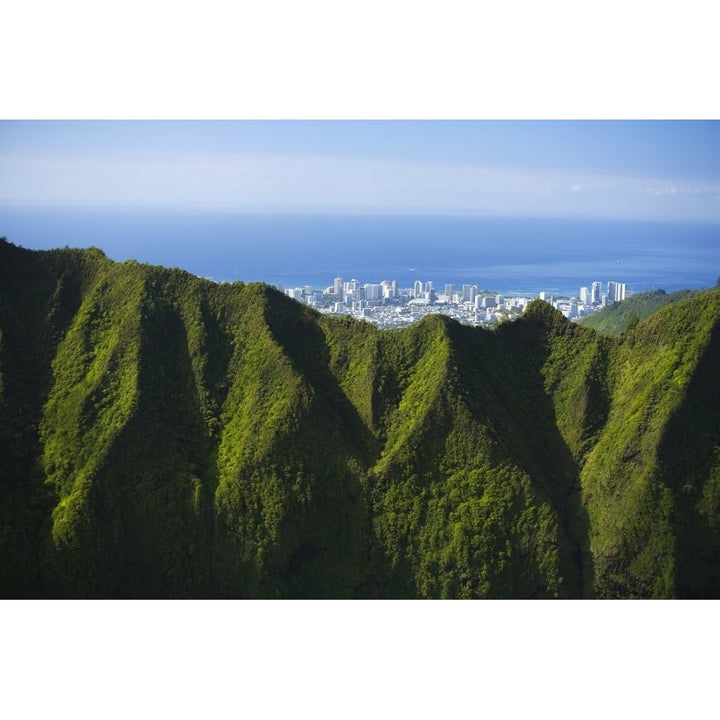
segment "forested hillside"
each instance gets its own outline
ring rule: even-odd
[[[521,318],[489,332],[435,315],[402,330],[384,331],[358,321],[321,315],[264,285],[213,284],[178,270],[109,261],[99,249],[30,252],[0,240],[0,593],[1,597],[464,598],[645,597],[720,597],[720,304],[720,290],[708,291],[664,308],[615,338],[570,323],[548,305],[536,300]]]
[[[668,293],[661,289],[632,295],[620,302],[616,302],[581,319],[578,324],[612,335],[619,335],[635,323],[648,317],[664,306],[692,297],[698,291],[684,290]]]

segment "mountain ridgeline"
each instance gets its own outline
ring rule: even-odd
[[[0,593],[3,597],[142,598],[588,598],[720,597],[720,290],[707,291],[664,308],[615,338],[571,323],[545,303],[534,301],[520,319],[489,330],[467,327],[437,314],[406,328],[388,331],[352,319],[322,315],[261,284],[215,284],[179,270],[110,261],[97,249],[32,252],[0,240]]]
[[[654,290],[632,295],[620,302],[615,302],[602,309],[584,317],[579,321],[580,325],[592,328],[608,335],[619,335],[624,332],[635,323],[651,315],[662,307],[691,297],[697,292],[703,291],[683,290],[668,294],[663,290]]]

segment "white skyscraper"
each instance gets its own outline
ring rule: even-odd
[[[596,304],[601,302],[601,282],[596,281],[592,283],[591,290],[591,303]]]
[[[464,284],[462,288],[462,301],[474,303],[477,295],[477,286],[468,284]]]
[[[626,295],[626,283],[608,282],[608,291],[607,293],[609,302],[619,302],[625,299]]]

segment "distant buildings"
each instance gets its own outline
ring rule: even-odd
[[[609,302],[618,302],[624,300],[626,297],[626,284],[617,282],[608,282],[608,289],[607,293]]]
[[[382,290],[382,299],[394,299],[398,296],[397,280],[389,281],[384,279],[381,284]]]
[[[474,303],[477,295],[477,286],[468,284],[464,284],[462,288],[462,302],[467,302]]]
[[[611,302],[617,302],[626,299],[627,295],[627,287],[625,283],[611,281],[607,283],[607,293],[602,295],[602,283],[598,281],[594,281],[590,287],[580,287],[580,303],[589,306],[605,305]]]
[[[365,300],[372,302],[377,301],[383,298],[383,284],[365,284],[364,287]]]
[[[405,326],[428,314],[441,313],[468,325],[491,325],[521,315],[531,298],[523,297],[510,297],[478,291],[477,285],[463,284],[461,288],[449,283],[444,285],[444,294],[436,295],[432,281],[423,282],[418,279],[412,287],[400,289],[396,280],[361,284],[354,277],[349,283],[338,277],[323,291],[316,291],[312,286],[298,287],[285,290],[286,295],[314,307],[322,312],[351,315],[387,328]],[[576,320],[610,303],[624,300],[628,294],[626,284],[614,281],[607,282],[607,293],[602,293],[602,282],[596,281],[590,285],[579,288],[579,297],[558,297],[548,292],[540,292],[539,297],[550,304],[569,319]]]

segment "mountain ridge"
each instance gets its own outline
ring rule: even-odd
[[[0,510],[2,521],[0,578],[3,597],[716,597],[720,592],[720,392],[713,371],[720,353],[720,292],[713,290],[667,306],[615,338],[571,323],[546,303],[532,302],[522,317],[492,330],[466,327],[444,316],[432,316],[400,330],[380,330],[365,322],[322,315],[261,284],[217,285],[179,270],[110,260],[99,250],[27,251],[0,240]]]
[[[629,325],[645,319],[662,307],[703,292],[702,290],[684,290],[668,293],[661,289],[629,295],[625,300],[610,303],[609,305],[582,318],[578,322],[581,326],[589,327],[608,335],[619,335],[626,331]]]

